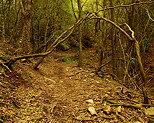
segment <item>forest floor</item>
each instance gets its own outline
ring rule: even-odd
[[[71,51],[57,51],[52,54],[45,59],[44,62],[40,65],[38,70],[34,70],[32,67],[36,61],[30,62],[18,61],[14,67],[12,72],[8,72],[1,71],[0,78],[0,123],[55,123],[97,123],[145,123],[149,121],[150,115],[147,114],[153,112],[153,107],[148,107],[141,104],[143,101],[142,95],[132,90],[127,89],[116,81],[109,75],[102,78],[98,77],[95,73],[95,69],[90,67],[85,67],[81,68],[77,66],[76,62],[67,63],[66,56],[73,56],[76,54]],[[88,53],[93,55],[93,51],[89,50]]]

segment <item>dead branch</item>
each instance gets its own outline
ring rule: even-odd
[[[154,21],[154,19],[151,17],[148,7],[147,7],[143,5],[140,6],[145,9],[147,14],[149,18],[149,20]],[[152,15],[154,14],[152,13],[151,11]]]
[[[126,35],[126,36],[129,40],[133,41],[133,38],[123,29],[117,24],[114,22],[108,19],[103,17],[98,17],[100,16],[96,15],[97,17],[93,19],[98,19],[103,20],[112,24],[113,25],[125,35]]]
[[[154,21],[154,20],[150,15],[149,10],[145,8],[148,16],[150,20]]]
[[[140,109],[142,108],[142,104],[135,104],[134,106],[134,104],[120,103],[109,100],[107,100],[110,104],[111,102],[111,106],[120,106],[131,107],[135,108]]]
[[[18,60],[27,58],[40,57],[45,57],[43,58],[34,66],[37,67],[35,66],[39,67],[37,66],[42,62],[44,58],[51,53],[52,53],[52,52],[55,48],[60,43],[64,41],[70,36],[69,34],[64,38],[60,41],[59,40],[66,34],[71,30],[75,28],[82,23],[87,20],[93,18],[93,16],[94,16],[101,11],[103,11],[115,8],[124,7],[128,7],[136,5],[146,4],[150,4],[154,3],[154,2],[142,2],[138,3],[135,3],[127,5],[122,5],[111,7],[106,8],[93,13],[89,13],[86,17],[79,20],[72,26],[70,27],[61,34],[53,43],[47,51],[47,52],[36,54],[32,54],[23,56],[15,57],[11,59],[6,63],[4,64],[7,65],[9,67]],[[106,21],[112,24],[113,25],[122,32],[122,33],[128,37],[128,39],[133,41],[134,40],[131,36],[118,25],[112,21],[106,18],[102,17],[98,17],[95,19],[101,19]],[[21,0],[20,2],[22,9],[23,7],[21,3]]]
[[[100,115],[98,116],[97,116],[93,118],[89,118],[85,119],[87,118],[83,118],[75,117],[74,119],[82,122],[91,121],[93,122],[94,121],[98,119],[98,118],[111,119],[115,119],[116,118],[115,114],[114,116],[108,116]]]
[[[36,51],[36,52],[47,46],[49,43],[50,41],[51,43],[51,40],[54,36],[54,34],[50,36],[46,42],[47,43],[42,44]]]
[[[8,62],[7,62],[3,64],[7,65],[10,69],[12,64],[13,64],[18,60],[22,59],[26,59],[36,57],[43,57],[35,66],[35,68],[39,66],[38,65],[42,62],[45,57],[52,53],[55,48],[61,43],[65,41],[71,34],[75,28],[86,20],[89,19],[90,16],[88,14],[88,16],[84,18],[79,20],[73,25],[63,32],[53,43],[50,47],[47,52],[35,54],[31,54],[22,56],[15,57],[10,59]],[[61,39],[64,35],[68,35],[66,36],[62,39]],[[71,32],[68,34],[66,33]]]
[[[100,10],[99,10],[95,13],[98,13],[102,11],[113,9],[123,7],[129,7],[137,5],[141,5],[148,4],[153,4],[154,2],[152,1],[150,2],[142,2],[129,4],[123,5],[119,5],[111,7],[108,7],[104,9]]]
[[[50,49],[51,52],[49,54],[61,43],[65,41],[72,33],[74,31],[74,27],[69,34],[63,39],[58,42],[57,43],[58,40],[53,43],[51,47],[53,49]],[[39,65],[44,59],[46,56],[43,56],[36,64],[34,67],[34,69],[37,69]]]
[[[145,72],[144,71],[142,62],[140,54],[140,49],[139,44],[134,35],[134,31],[131,29],[129,25],[125,23],[125,24],[131,32],[132,33],[132,37],[135,43],[135,47],[137,55],[137,60],[139,65],[140,73],[142,80],[143,85],[142,86],[142,90],[144,99],[144,103],[147,104],[149,103],[149,101],[147,93],[145,89],[146,80],[145,77]]]
[[[96,14],[96,19],[100,19],[108,22],[112,24],[113,25],[125,35],[129,40],[134,42],[135,43],[135,47],[137,55],[137,59],[139,66],[140,72],[140,76],[141,74],[143,84],[142,88],[144,99],[144,103],[147,104],[148,104],[148,97],[146,93],[146,89],[145,91],[144,86],[146,83],[145,75],[142,62],[141,59],[140,52],[140,48],[138,42],[135,37],[134,32],[130,27],[129,25],[125,23],[125,24],[131,32],[132,33],[131,36],[123,29],[118,25],[114,22],[106,18],[102,17],[99,17],[96,13],[95,16]]]
[[[97,72],[101,71],[102,67],[106,66],[107,65],[112,61],[110,60],[108,61],[102,65],[97,68],[96,73],[99,73]]]
[[[134,31],[131,29],[129,25],[125,23],[125,24],[131,32],[132,33],[132,37],[135,42],[135,46],[136,50],[138,63],[140,68],[141,76],[143,80],[144,84],[145,82],[145,75],[144,71],[143,66],[140,55],[140,49],[139,44],[134,35]]]
[[[3,65],[1,66],[5,68],[11,73],[12,72],[7,65],[6,65],[0,61],[0,65]]]
[[[19,0],[20,5],[22,13],[23,14],[25,15],[26,12],[25,11],[22,0]]]
[[[145,106],[150,107],[154,107],[154,105],[150,104],[141,104],[143,103],[139,104],[133,104],[121,103],[109,100],[106,100],[110,103],[112,104],[109,106],[120,106],[131,107],[135,108],[140,109],[144,106],[147,107]]]

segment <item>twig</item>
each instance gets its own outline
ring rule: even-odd
[[[97,17],[93,19],[100,19],[108,22],[115,26],[115,27],[119,30],[131,41],[133,41],[133,39],[127,32],[114,22],[104,17],[99,17],[99,16],[95,14],[96,16]]]
[[[4,67],[11,73],[12,72],[7,65],[6,65],[0,61],[0,64]]]
[[[146,11],[148,16],[151,21],[154,21],[154,20],[151,16],[147,7],[142,5],[142,6]]]
[[[107,100],[109,103],[113,103],[109,106],[120,106],[131,107],[139,109],[143,107],[143,106],[147,107],[145,106],[150,107],[154,107],[154,105],[152,104],[141,104],[143,103],[139,104],[135,104],[134,106],[134,104],[120,103],[109,100]]]
[[[99,118],[109,119],[113,119],[117,116],[112,116],[108,117],[110,116],[98,115],[100,116],[97,116],[92,119],[93,118],[89,119],[91,118],[87,119],[75,117],[74,119],[80,121],[93,121],[98,119]]]
[[[123,7],[128,7],[136,5],[149,4],[153,4],[154,2],[138,2],[140,3],[135,3],[124,5],[119,5],[111,7],[106,8],[101,10],[99,10],[95,13],[99,13],[101,11],[110,10],[111,9]]]
[[[108,61],[102,65],[98,67],[96,72],[101,71],[101,68],[105,66],[111,62],[111,60]]]
[[[133,39],[134,38],[135,38],[134,32],[127,23],[124,23],[128,28],[131,32],[133,34],[131,35]]]
[[[142,108],[142,104],[138,104],[134,105],[134,104],[120,103],[109,100],[106,100],[111,103],[112,103],[111,106],[120,106],[131,107],[139,109]]]

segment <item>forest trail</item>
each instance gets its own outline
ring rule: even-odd
[[[33,117],[35,122],[38,117],[38,121],[43,122],[69,122],[71,123],[73,118],[78,114],[79,116],[79,112],[88,108],[88,104],[87,104],[86,100],[91,99],[99,101],[105,93],[107,93],[112,90],[112,92],[115,88],[115,86],[109,80],[107,81],[103,80],[95,75],[91,70],[80,68],[75,65],[64,63],[60,61],[58,61],[52,58],[49,58],[43,62],[40,66],[38,71],[33,70],[30,66],[24,64],[24,63],[19,66],[20,70],[21,74],[25,76],[24,78],[26,79],[28,83],[25,83],[14,90],[13,97],[17,97],[19,101],[15,100],[20,102],[21,107],[27,110],[35,110],[42,109],[42,111],[36,113],[35,111],[27,114],[22,119],[22,121],[26,121],[28,122],[32,120],[33,122]],[[21,122],[21,119],[18,121]]]
[[[154,15],[154,0],[83,0],[1,0],[0,5],[1,9],[0,28],[0,123],[150,123],[154,123],[154,33]],[[45,57],[44,61],[40,63],[37,70],[37,64],[41,57]],[[80,64],[83,59],[83,66]],[[78,64],[83,67],[77,67]]]
[[[125,121],[127,117],[132,117],[131,121],[142,121],[146,120],[143,113],[137,114],[135,109],[125,109],[123,115],[126,117],[120,118],[114,118],[114,113],[107,115],[101,116],[97,118],[97,116],[92,116],[87,110],[89,106],[94,106],[98,113],[99,114],[103,113],[100,109],[107,105],[105,100],[108,98],[115,100],[121,98],[119,95],[123,86],[112,80],[112,76],[107,76],[103,78],[98,77],[91,68],[80,68],[75,64],[68,64],[63,62],[59,60],[62,56],[69,55],[64,52],[58,53],[54,57],[50,56],[44,60],[44,62],[39,66],[39,70],[33,70],[30,63],[21,63],[16,65],[16,72],[11,74],[1,80],[6,84],[1,87],[2,93],[5,100],[3,103],[2,113],[4,121],[8,122],[27,123],[27,122],[34,123],[68,123],[91,122],[101,122],[105,123],[112,122],[121,122]],[[125,88],[125,91],[133,94],[130,95],[137,99],[142,95],[135,94]],[[127,97],[130,94],[124,94],[126,97],[124,102],[128,102]],[[87,102],[90,98],[94,103]],[[116,108],[112,110],[116,110],[117,106]],[[134,113],[136,114],[134,118]]]

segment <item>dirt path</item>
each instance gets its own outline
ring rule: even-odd
[[[62,123],[69,122],[71,123],[76,121],[72,118],[74,118],[78,116],[80,112],[86,109],[87,109],[88,105],[85,100],[91,99],[99,101],[104,93],[104,89],[106,86],[106,91],[108,91],[112,89],[112,85],[108,86],[107,82],[104,81],[89,70],[87,68],[86,70],[79,68],[74,65],[71,65],[64,63],[47,59],[49,60],[40,65],[39,71],[35,71],[28,67],[23,65],[22,67],[23,71],[28,71],[29,76],[33,78],[32,86],[28,87],[25,87],[25,85],[19,87],[15,93],[17,94],[17,98],[21,96],[28,99],[23,107],[29,107],[28,105],[32,105],[30,107],[43,110],[43,111],[39,113],[44,114],[45,118],[41,116],[38,112],[36,113],[31,113],[31,115],[29,115],[29,118],[24,116],[22,121],[31,121],[32,117],[37,119],[38,121],[43,122],[58,122]],[[51,60],[50,62],[48,61]]]
[[[120,92],[121,85],[120,85],[115,82],[109,77],[102,79],[96,76],[92,69],[85,68],[80,68],[75,65],[63,63],[57,59],[49,58],[43,62],[40,66],[38,71],[33,70],[30,65],[27,65],[27,63],[18,64],[16,68],[18,68],[18,74],[14,74],[7,77],[10,79],[3,79],[7,84],[7,81],[13,82],[15,86],[11,87],[7,86],[4,88],[2,88],[2,92],[7,100],[2,107],[2,113],[4,117],[2,117],[3,121],[9,122],[22,123],[66,123],[95,122],[105,123],[112,122],[116,123],[125,121],[127,117],[131,118],[132,116],[132,121],[146,120],[146,118],[139,118],[142,117],[133,109],[126,110],[131,114],[124,114],[126,117],[118,119],[119,118],[112,118],[113,115],[106,116],[111,117],[111,119],[98,118],[97,120],[91,120],[86,118],[93,118],[90,113],[87,112],[88,107],[91,105],[97,109],[102,108],[104,104],[103,100],[109,97],[109,98],[114,99],[119,98],[118,92]],[[88,99],[92,99],[94,102],[93,104],[87,103]],[[134,99],[140,96],[138,95],[134,95]],[[103,112],[98,110],[98,114]],[[136,117],[133,116],[136,112]],[[22,75],[22,77],[19,76]]]

